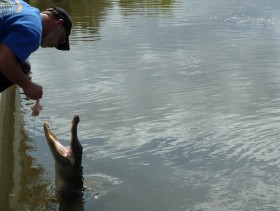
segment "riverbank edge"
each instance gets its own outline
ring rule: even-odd
[[[20,147],[19,134],[22,134],[22,128],[23,120],[22,115],[20,111],[21,98],[19,92],[18,86],[12,86],[0,94],[0,185],[1,189],[0,194],[0,206],[1,210],[10,210],[14,205],[20,195],[21,189],[21,174],[22,168],[21,163],[21,155],[19,152]]]

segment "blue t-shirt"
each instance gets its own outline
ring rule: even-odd
[[[5,45],[11,49],[12,51],[21,62],[25,61],[30,55],[32,52],[36,51],[39,47],[41,42],[42,30],[42,19],[39,10],[33,7],[21,0],[0,0],[0,43]]]

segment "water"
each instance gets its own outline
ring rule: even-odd
[[[269,0],[235,0],[227,1],[221,0],[207,1],[203,0],[137,1],[93,1],[39,1],[30,2],[43,9],[54,4],[65,7],[73,15],[74,26],[71,38],[71,52],[62,52],[51,49],[40,49],[30,58],[33,71],[33,80],[45,87],[42,102],[44,109],[39,117],[35,118],[30,116],[30,101],[23,100],[21,110],[24,116],[26,130],[28,134],[26,154],[23,159],[27,164],[20,174],[26,179],[21,184],[22,194],[11,195],[15,207],[20,206],[33,210],[52,209],[58,210],[60,205],[54,198],[54,163],[43,134],[43,122],[48,121],[59,138],[64,144],[68,143],[70,135],[69,130],[72,116],[77,113],[80,117],[79,136],[84,149],[83,161],[85,184],[88,188],[83,201],[75,210],[152,210],[181,211],[194,210],[280,210],[280,182],[279,178],[280,166],[279,122],[280,104],[280,12],[280,2]],[[33,192],[26,195],[27,190]]]

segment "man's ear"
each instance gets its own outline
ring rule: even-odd
[[[58,26],[62,26],[64,21],[63,19],[60,19],[56,21],[56,25]]]

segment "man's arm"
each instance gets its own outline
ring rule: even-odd
[[[28,97],[32,99],[38,100],[38,99],[42,98],[42,94],[43,94],[41,86],[37,84],[32,82],[27,75],[25,75],[21,69],[20,64],[13,52],[9,49],[6,45],[0,44],[0,71],[4,76],[18,85],[22,88],[26,95]]]

